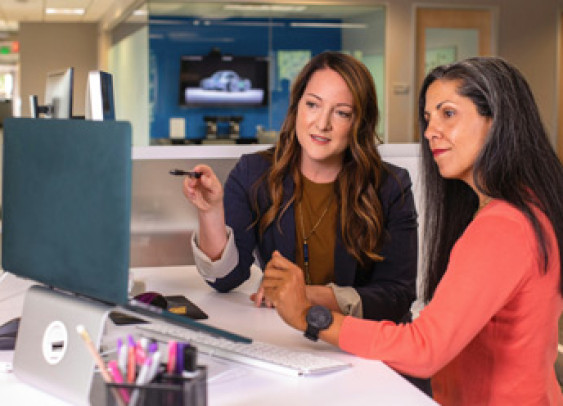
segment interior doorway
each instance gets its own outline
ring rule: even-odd
[[[493,28],[494,18],[492,9],[462,9],[456,8],[450,9],[427,7],[422,7],[416,9],[416,89],[420,89],[422,83],[427,73],[436,66],[457,61],[473,56],[494,55],[495,51],[493,36]],[[414,121],[415,141],[419,140],[417,117]],[[418,102],[418,92],[415,92],[415,107]]]

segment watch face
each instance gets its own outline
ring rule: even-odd
[[[306,318],[307,323],[312,326],[318,329],[324,329],[328,328],[331,324],[333,320],[332,314],[330,310],[323,306],[316,305],[311,307],[307,313]]]

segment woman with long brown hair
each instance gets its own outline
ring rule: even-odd
[[[287,115],[275,147],[266,151],[243,156],[230,174],[223,190],[211,168],[200,164],[193,169],[203,173],[200,178],[185,178],[184,194],[199,210],[199,232],[194,236],[193,245],[198,269],[215,289],[228,292],[248,279],[255,252],[262,266],[269,261],[274,250],[280,251],[302,269],[308,284],[307,293],[313,302],[323,304],[336,311],[372,319],[388,319],[399,321],[408,316],[411,303],[414,299],[417,262],[417,220],[408,172],[382,161],[377,149],[376,125],[379,117],[374,83],[368,69],[352,56],[335,52],[324,52],[311,59],[294,81]],[[260,289],[253,298],[258,306],[262,303],[263,294]]]
[[[356,58],[337,52],[325,52],[312,58],[293,82],[288,111],[275,146],[267,151],[242,156],[226,181],[224,190],[210,167],[200,164],[193,169],[202,173],[201,177],[184,179],[184,195],[198,208],[199,230],[191,241],[197,268],[210,285],[225,293],[247,280],[256,257],[262,269],[277,250],[303,271],[308,300],[342,314],[377,320],[410,321],[410,307],[416,294],[417,252],[417,217],[408,171],[382,161],[378,152],[376,128],[379,116],[374,82],[368,69]],[[251,297],[257,306],[272,303],[265,299],[262,286]],[[428,382],[412,380],[424,390],[429,391]]]

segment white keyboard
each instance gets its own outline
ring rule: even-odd
[[[291,350],[278,346],[254,340],[251,344],[235,342],[227,339],[212,336],[212,335],[169,324],[159,324],[155,323],[140,325],[136,327],[144,336],[160,341],[173,339],[187,341],[197,347],[199,351],[205,354],[241,363],[266,369],[272,371],[297,376],[326,373],[341,370],[352,366],[347,363],[326,357],[295,350]]]

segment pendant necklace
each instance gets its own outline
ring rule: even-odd
[[[327,213],[330,206],[331,206],[333,198],[332,194],[323,212],[318,219],[315,225],[313,226],[308,235],[305,235],[305,231],[303,217],[303,201],[300,202],[300,218],[303,240],[303,253],[304,261],[305,281],[307,285],[311,285],[311,280],[309,268],[309,261],[308,240],[313,234],[316,230]]]

